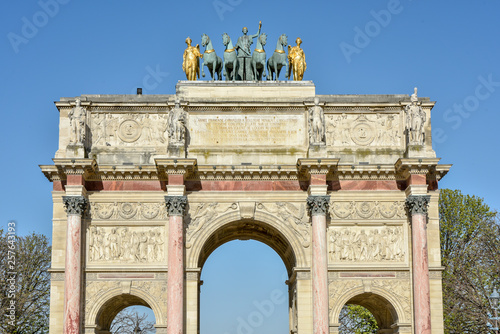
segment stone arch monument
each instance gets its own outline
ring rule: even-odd
[[[380,325],[379,333],[443,333],[442,296],[438,209],[438,182],[448,171],[451,165],[441,165],[432,148],[431,113],[434,103],[427,98],[405,95],[317,95],[312,81],[221,82],[179,81],[174,95],[86,95],[64,98],[55,103],[60,115],[58,149],[51,165],[41,165],[42,172],[52,182],[54,207],[51,282],[50,333],[108,333],[112,319],[122,309],[131,305],[145,305],[155,313],[157,333],[182,334],[199,334],[199,306],[200,274],[207,257],[220,245],[235,239],[253,239],[269,245],[282,259],[287,269],[289,290],[290,332],[297,334],[338,334],[340,309],[346,304],[359,304],[371,310]]]

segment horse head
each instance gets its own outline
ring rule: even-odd
[[[208,35],[204,34],[202,34],[202,46],[204,47],[208,45],[210,41],[210,37],[209,39]]]
[[[282,34],[280,37],[280,41],[282,45],[284,48],[288,45],[287,41],[287,37],[286,34]]]
[[[230,40],[230,38],[228,34],[227,33],[223,33],[222,36],[223,41],[223,45],[226,46],[229,44]]]
[[[262,46],[265,46],[267,41],[267,35],[264,33],[263,33],[259,36],[259,40]]]

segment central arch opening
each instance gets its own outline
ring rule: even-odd
[[[214,334],[289,333],[289,327],[288,286],[284,283],[288,277],[286,269],[280,257],[269,246],[257,241],[250,240],[248,241],[231,241],[217,248],[210,256],[204,266],[201,278],[204,283],[201,288],[200,299],[200,333],[207,334]]]
[[[295,255],[291,245],[283,234],[271,225],[255,221],[239,221],[225,224],[207,236],[199,253],[198,264],[201,269],[201,282],[199,300],[199,328],[201,334],[244,334],[289,333],[296,323],[296,312],[293,307],[295,288],[288,281],[296,265]]]

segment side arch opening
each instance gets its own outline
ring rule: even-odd
[[[338,319],[339,327],[339,334],[347,334],[353,331],[352,326],[358,325],[361,328],[355,330],[363,330],[367,333],[390,334],[399,333],[399,320],[397,311],[390,301],[378,294],[370,292],[365,292],[353,296],[344,303]],[[361,306],[361,308],[351,308],[352,311],[349,317],[345,317],[346,313],[346,307],[349,305]],[[376,324],[375,326],[371,326],[373,319]],[[371,328],[373,331],[366,331]],[[366,311],[370,312],[367,315]]]

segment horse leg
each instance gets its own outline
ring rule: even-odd
[[[236,80],[237,70],[237,66],[238,66],[236,57],[234,61],[233,60],[233,65],[231,73],[232,73],[231,76],[231,80],[234,81]]]
[[[271,70],[269,60],[267,62],[267,67],[268,73],[267,80],[272,80],[273,76],[273,74]]]
[[[218,79],[219,81],[222,80],[222,66],[221,61],[219,61],[218,72],[217,70],[218,74]]]

